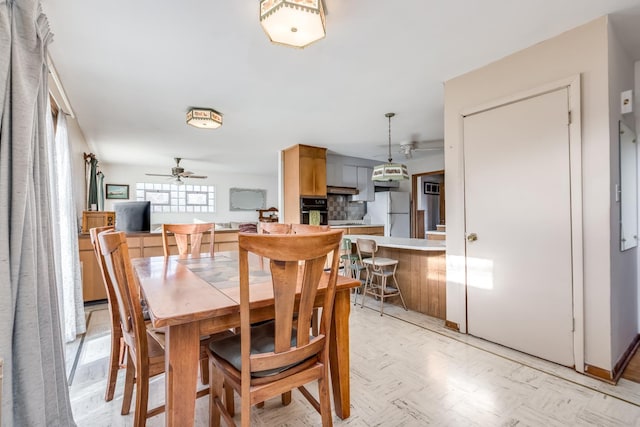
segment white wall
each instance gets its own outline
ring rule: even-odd
[[[430,154],[424,157],[413,159],[399,160],[397,161],[402,161],[406,164],[410,176],[415,174],[431,172],[443,170],[445,169],[445,163],[444,152],[442,153],[436,153]],[[400,191],[406,191],[411,192],[411,180],[407,180],[400,183]]]
[[[607,39],[607,18],[603,17],[509,56],[477,70],[445,82],[445,168],[447,235],[447,319],[460,325],[462,331],[466,331],[464,272],[465,230],[461,112],[465,109],[579,74],[582,78],[582,128],[584,265],[585,363],[609,370],[613,367],[611,351],[611,311],[611,281],[610,242],[612,237],[610,215],[611,188],[610,183],[610,147]],[[523,225],[536,218],[521,218]]]
[[[220,173],[215,170],[205,170],[199,169],[194,171],[209,178],[193,180],[191,184],[204,185],[215,185],[216,213],[151,213],[151,224],[170,223],[188,223],[196,221],[214,222],[218,223],[227,222],[258,222],[258,211],[229,211],[229,188],[240,188],[263,189],[267,190],[267,208],[278,205],[278,192],[277,157],[273,158],[273,174],[263,175],[244,173],[231,174],[227,173]],[[166,183],[165,178],[145,176],[145,172],[162,173],[162,171],[150,170],[126,165],[106,164],[100,163],[101,169],[105,175],[104,183],[126,184],[130,186],[130,200],[135,200],[135,186],[137,182],[149,182]],[[113,206],[114,200],[105,200],[105,210],[112,210]]]
[[[634,101],[633,105],[634,113],[636,135],[640,129],[640,61],[636,61],[634,65]],[[637,288],[638,322],[637,328],[640,332],[640,276],[639,274],[636,290]],[[639,184],[640,184],[640,150],[637,154],[638,158],[638,164]],[[640,250],[636,250],[636,263],[640,265]],[[638,199],[640,202],[640,185],[638,186]],[[640,208],[639,211],[639,219],[638,223],[640,224]]]
[[[613,28],[609,25],[608,38],[609,66],[609,111],[610,123],[609,127],[610,141],[610,180],[611,184],[610,201],[610,221],[611,237],[610,241],[611,269],[611,344],[612,363],[615,365],[623,356],[638,332],[638,317],[637,290],[638,286],[637,269],[637,247],[620,252],[620,215],[621,207],[620,202],[616,200],[615,188],[620,182],[619,133],[619,120],[625,122],[630,128],[635,129],[635,118],[633,114],[621,114],[620,107],[621,92],[633,88],[634,82],[634,61],[623,48]]]

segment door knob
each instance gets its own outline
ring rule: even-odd
[[[469,233],[467,236],[467,240],[470,242],[476,241],[478,238],[476,233]]]

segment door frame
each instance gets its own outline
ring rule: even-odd
[[[462,174],[462,180],[463,194],[465,190],[464,145],[464,117],[528,99],[567,87],[569,97],[568,103],[569,117],[568,135],[569,141],[570,195],[571,222],[572,270],[573,318],[573,343],[575,370],[584,374],[584,295],[583,254],[583,213],[582,204],[581,111],[581,75],[577,74],[569,77],[520,92],[469,108],[462,111],[459,119],[460,133],[462,137],[462,159],[463,163]],[[467,303],[466,248],[465,244],[464,270],[465,274],[465,322],[468,326]],[[467,233],[465,217],[464,222],[465,226],[464,235],[466,240]],[[464,196],[462,209],[466,209]]]
[[[410,223],[411,233],[410,233],[412,238],[416,238],[425,239],[425,236],[416,236],[417,230],[417,198],[419,195],[418,191],[419,191],[417,183],[419,177],[431,175],[444,175],[446,171],[442,170],[428,172],[413,174],[411,175],[412,179],[411,188],[412,188],[411,195],[411,219]],[[440,205],[441,212],[444,208],[444,203],[446,194],[442,188],[441,190],[441,207]],[[444,180],[441,187],[444,188]]]

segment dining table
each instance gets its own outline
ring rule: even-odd
[[[201,337],[240,327],[238,251],[209,254],[162,256],[131,259],[141,291],[141,296],[146,302],[153,327],[165,329],[165,380],[166,394],[165,409],[167,426],[186,426],[194,424]],[[330,371],[335,414],[342,419],[348,418],[350,414],[349,323],[351,289],[360,286],[360,281],[338,274],[330,335]],[[250,253],[251,323],[274,318],[274,304],[272,283],[268,261]],[[330,274],[324,272],[320,283],[316,302],[320,305]]]

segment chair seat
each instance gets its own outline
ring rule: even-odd
[[[209,345],[210,350],[218,357],[226,361],[239,371],[241,371],[241,334],[236,334],[232,336],[211,342]],[[274,351],[275,321],[268,321],[251,327],[251,354],[269,353]],[[280,373],[297,365],[298,364],[292,364],[281,368],[252,373],[254,377],[265,377]],[[292,334],[291,341],[291,346],[295,348],[297,341],[296,331],[294,327]]]
[[[380,258],[376,257],[375,260],[370,259],[372,258],[367,258],[363,259],[363,263],[366,264],[378,266],[390,266],[398,264],[398,260],[396,260],[388,258]]]

